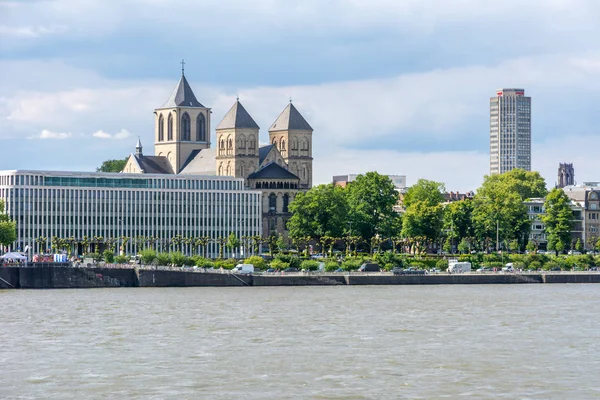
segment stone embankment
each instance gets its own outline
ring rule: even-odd
[[[133,287],[185,287],[266,286],[380,285],[434,285],[457,284],[531,284],[554,283],[600,283],[600,272],[529,273],[517,274],[512,273],[474,274],[393,275],[384,273],[362,274],[357,273],[347,274],[270,274],[240,275],[228,273],[200,272],[170,269],[120,268],[76,268],[65,265],[58,266],[24,267],[0,267],[0,288],[21,288],[25,289],[64,288]]]

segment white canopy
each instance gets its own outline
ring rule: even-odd
[[[13,252],[8,252],[1,256],[0,255],[0,259],[4,259],[23,260],[27,260],[27,257],[20,254],[21,253]]]

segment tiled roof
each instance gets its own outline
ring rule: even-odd
[[[219,124],[216,129],[218,130],[222,129],[245,128],[259,129],[259,127],[242,105],[239,101],[236,101],[227,113]]]
[[[194,150],[189,156],[179,174],[196,175],[216,175],[216,148],[208,148],[210,149]]]
[[[248,179],[289,179],[300,180],[297,176],[281,166],[275,162],[271,162],[266,165],[248,176]]]
[[[269,129],[269,131],[296,130],[304,130],[313,131],[312,127],[308,123],[299,112],[291,102],[290,102]]]
[[[271,144],[272,145],[269,145],[263,146],[259,148],[259,165],[262,164],[262,163],[269,153],[275,146]]]
[[[161,108],[188,107],[204,107],[196,98],[187,80],[183,74],[182,74],[181,78],[170,97],[167,101]]]
[[[174,173],[172,169],[171,164],[165,156],[153,156],[137,155],[133,155],[137,163],[144,173],[163,174],[172,174]]]

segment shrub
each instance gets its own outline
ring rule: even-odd
[[[279,258],[275,258],[277,259],[272,260],[270,264],[270,267],[276,269],[282,270],[287,268],[291,265],[288,263],[283,261]]]
[[[427,269],[427,265],[425,263],[421,262],[414,262],[414,261],[409,264],[409,267],[420,269]]]
[[[327,261],[325,264],[325,271],[330,272],[337,270],[337,269],[341,267],[339,266],[338,262],[334,261]]]
[[[312,260],[305,260],[301,262],[301,269],[310,271],[314,271],[318,270],[320,264],[318,261]]]
[[[538,261],[531,261],[527,267],[527,269],[532,270],[538,270],[542,268],[542,263]]]
[[[230,270],[234,268],[236,264],[236,260],[234,259],[218,259],[220,260],[216,260],[214,264],[215,268],[221,268],[225,269]]]
[[[129,259],[130,258],[125,255],[119,255],[114,258],[115,262],[119,264],[124,264],[128,262]]]
[[[383,265],[383,270],[387,271],[391,271],[395,266],[395,264],[391,263],[385,263],[387,264]]]
[[[180,267],[185,264],[186,258],[184,254],[178,251],[170,253],[170,259],[171,263],[177,265],[175,266]]]
[[[344,270],[349,271],[354,271],[358,269],[362,264],[361,260],[355,259],[348,259],[348,260],[343,261],[341,266]]]
[[[436,264],[435,268],[440,270],[442,271],[447,270],[449,264],[447,260],[446,260],[441,259],[437,261]]]
[[[108,263],[113,263],[115,260],[115,256],[112,250],[106,249],[108,250],[104,250],[103,255],[104,260]]]
[[[504,266],[502,262],[498,261],[494,262],[488,262],[481,264],[484,266],[491,268],[500,269]]]
[[[204,268],[214,268],[216,264],[209,259],[202,257],[198,257],[196,260],[195,264],[197,267]]]
[[[170,264],[170,257],[168,253],[158,253],[156,256],[156,260],[158,265],[162,266],[166,266]]]
[[[301,259],[293,255],[279,254],[275,257],[279,260],[284,263],[285,263],[290,267],[299,268],[300,270],[301,266]]]
[[[257,269],[261,269],[259,270],[265,269],[266,265],[265,261],[262,257],[254,255],[245,259],[244,262],[246,264],[251,264]]]
[[[550,270],[557,268],[560,268],[560,265],[555,261],[549,261],[543,265],[542,269],[547,271]]]
[[[486,264],[488,264],[492,262],[502,262],[502,258],[501,255],[494,253],[490,253],[492,254],[485,254],[483,257],[483,262]]]
[[[156,258],[156,254],[155,250],[151,249],[145,249],[140,252],[140,254],[142,263],[146,265],[150,265]]]

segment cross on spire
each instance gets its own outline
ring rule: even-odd
[[[182,68],[182,75],[184,75],[184,68],[185,62],[183,58],[181,62]]]

